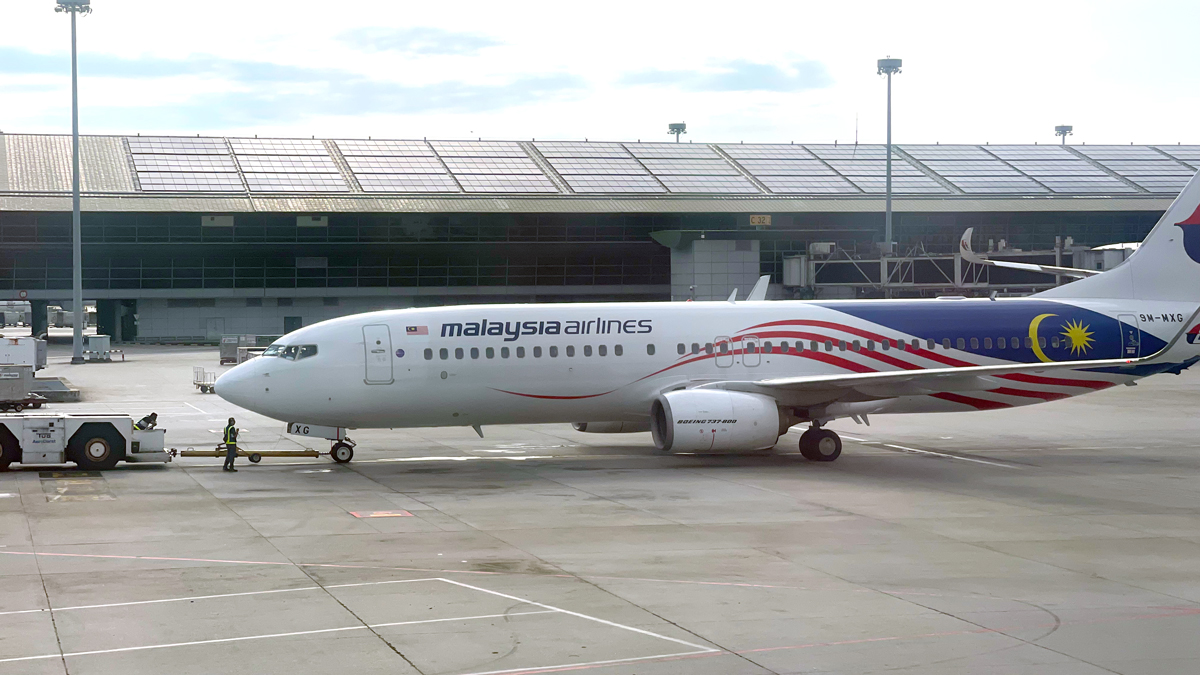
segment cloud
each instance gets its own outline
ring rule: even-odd
[[[268,122],[288,122],[316,115],[409,114],[433,112],[482,113],[526,104],[581,96],[587,89],[586,81],[575,75],[560,73],[518,75],[502,82],[480,84],[452,80],[419,85],[372,79],[352,71],[225,59],[204,55],[181,60],[161,59],[129,59],[101,54],[80,55],[80,76],[118,78],[136,84],[135,95],[129,98],[129,106],[93,106],[91,110],[100,120],[130,118],[130,109],[136,107],[139,117],[185,128],[231,125],[245,126]],[[5,63],[5,74],[69,74],[68,59],[0,47],[0,63]],[[183,102],[157,106],[154,98],[164,87],[157,80],[187,76],[221,80],[220,92],[195,91]]]
[[[365,51],[378,52],[392,51],[406,54],[427,55],[473,55],[485,48],[502,44],[487,36],[469,33],[458,33],[430,27],[418,27],[399,29],[364,27],[348,31],[339,36],[340,41]]]
[[[775,65],[756,63],[744,60],[734,60],[722,63],[709,70],[663,70],[653,69],[625,75],[621,80],[621,84],[669,86],[692,92],[770,91],[775,92],[793,92],[826,87],[832,85],[832,78],[822,63],[815,61],[800,61],[789,64],[786,69]]]

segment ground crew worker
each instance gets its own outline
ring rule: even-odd
[[[237,440],[238,430],[235,424],[235,419],[230,417],[224,431],[223,441],[226,447],[226,455],[223,470],[236,472],[238,470],[233,466],[237,455]]]
[[[155,428],[157,424],[157,413],[152,411],[148,416],[144,417],[135,424],[134,428],[138,430],[149,430]]]

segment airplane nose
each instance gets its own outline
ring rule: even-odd
[[[216,381],[214,387],[215,393],[223,399],[240,407],[249,408],[247,404],[251,399],[252,395],[250,382],[252,375],[249,363],[239,365],[221,375]]]

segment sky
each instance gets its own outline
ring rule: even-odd
[[[1191,47],[1200,17],[1199,2],[961,2],[680,2],[636,1],[393,3],[351,0],[231,1],[93,0],[94,13],[78,18],[81,133],[95,134],[156,134],[352,138],[669,140],[667,123],[687,122],[686,142],[880,143],[886,138],[886,80],[875,72],[878,58],[903,58],[904,68],[893,80],[893,138],[896,143],[1055,143],[1054,125],[1073,124],[1072,144],[1200,143],[1200,76]],[[0,0],[0,127],[6,133],[70,133],[69,17],[53,12],[53,0]]]

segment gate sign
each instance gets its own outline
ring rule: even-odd
[[[755,226],[770,226],[772,217],[769,215],[751,215],[749,218],[750,225]]]
[[[337,427],[313,425],[292,422],[287,424],[287,434],[320,438],[332,440],[345,440],[345,429]]]

